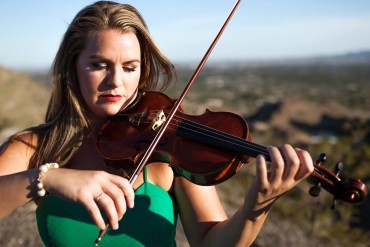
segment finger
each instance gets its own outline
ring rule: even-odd
[[[110,197],[113,200],[115,209],[119,220],[121,219],[126,211],[127,207],[126,206],[126,200],[123,191],[113,183],[112,183],[109,181],[102,186],[102,188],[106,195]]]
[[[109,195],[104,193],[96,203],[106,214],[108,218],[109,223],[113,230],[119,229],[118,228],[118,216],[116,208],[112,199]]]
[[[271,158],[272,163],[271,170],[269,178],[270,183],[276,182],[280,181],[284,172],[284,160],[278,148],[271,146],[268,147],[268,148]]]
[[[109,180],[118,187],[122,191],[125,198],[126,203],[129,208],[133,208],[134,206],[134,202],[135,194],[131,184],[130,184],[128,180],[116,175],[109,174]]]
[[[269,184],[268,179],[268,174],[266,161],[263,155],[258,155],[256,159],[256,175],[258,183],[258,185],[260,189],[264,189],[268,187]]]
[[[280,149],[284,158],[285,162],[285,167],[283,176],[283,180],[290,180],[294,179],[298,170],[300,166],[300,160],[296,152],[291,145],[285,144],[281,146],[280,145]]]
[[[89,214],[94,222],[99,228],[99,229],[103,230],[106,228],[106,224],[97,205],[93,199],[88,203],[82,203],[82,204],[87,210]]]
[[[314,171],[314,167],[312,158],[310,154],[307,151],[296,148],[295,150],[301,162],[301,164],[297,173],[295,176],[296,181],[297,180],[301,180],[309,176]]]

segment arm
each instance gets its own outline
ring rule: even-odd
[[[132,208],[134,204],[134,192],[127,179],[102,171],[84,171],[72,169],[50,169],[45,175],[42,180],[44,187],[50,194],[55,195],[64,199],[82,204],[87,210],[95,223],[100,229],[104,229],[106,225],[103,219],[100,209],[102,209],[108,216],[110,224],[114,230],[118,227],[118,220],[122,218],[127,206]],[[15,140],[9,143],[6,147],[0,154],[0,195],[2,195],[2,200],[0,200],[0,217],[4,217],[14,210],[30,201],[37,198],[37,181],[39,174],[38,169],[28,169],[28,163],[34,151],[31,146],[24,143],[36,144],[36,138],[32,139],[32,134],[22,136],[22,141]],[[99,200],[95,199],[102,193],[105,195]]]
[[[256,162],[256,177],[247,191],[243,205],[228,220],[221,206],[214,187],[203,187],[195,185],[181,178],[177,179],[175,187],[176,197],[179,203],[181,217],[185,232],[190,242],[191,246],[247,246],[251,245],[257,236],[274,202],[283,194],[309,175],[313,170],[313,165],[311,157],[305,151],[293,149],[290,145],[284,145],[279,148],[268,148],[272,159],[272,166],[270,171],[267,171],[265,159],[261,156],[258,156]]]
[[[31,135],[24,135],[22,139],[24,141],[15,140],[9,141],[0,153],[0,194],[3,198],[0,201],[0,218],[7,215],[17,208],[25,204],[37,196],[37,191],[36,186],[32,186],[38,178],[38,169],[33,169],[27,170],[28,166],[28,162],[34,151],[32,147],[24,143],[31,144],[35,142],[35,138]]]

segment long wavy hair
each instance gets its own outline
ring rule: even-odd
[[[90,124],[85,110],[86,106],[82,98],[76,74],[76,61],[86,42],[87,36],[93,32],[98,32],[111,29],[118,30],[122,32],[131,32],[135,33],[139,41],[141,49],[141,75],[139,83],[139,89],[145,90],[153,90],[157,88],[159,80],[164,79],[160,89],[166,88],[176,74],[174,67],[159,49],[151,36],[144,20],[138,11],[133,6],[107,1],[98,1],[82,9],[75,17],[69,26],[64,36],[52,66],[53,88],[45,119],[45,124],[30,128],[14,137],[20,139],[20,134],[26,132],[36,133],[38,141],[34,153],[30,160],[29,168],[34,168],[46,162],[57,162],[62,166],[67,164],[83,141],[90,133]]]

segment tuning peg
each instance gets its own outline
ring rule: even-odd
[[[314,197],[318,197],[320,195],[321,191],[321,183],[316,183],[316,184],[312,186],[309,190],[309,194]]]
[[[343,170],[344,166],[343,162],[338,162],[335,167],[334,170],[334,174],[335,172],[336,177],[339,177],[340,174]],[[339,200],[338,198],[334,197],[333,200],[331,207],[332,211],[333,210],[335,209],[337,204]]]
[[[321,191],[321,184],[320,182],[316,182],[309,190],[309,194],[314,197],[318,197],[320,195]],[[326,154],[324,153],[320,153],[322,154],[319,154],[316,160],[316,165],[319,166],[326,161]]]
[[[316,160],[316,164],[319,165],[323,165],[321,164],[325,162],[327,157],[325,153],[321,153],[321,155],[320,153]]]
[[[343,170],[344,169],[344,165],[343,162],[338,162],[335,167],[334,169],[334,173],[336,174],[337,178]]]

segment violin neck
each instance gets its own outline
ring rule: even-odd
[[[242,138],[205,126],[191,121],[183,120],[177,129],[176,134],[179,136],[193,140],[213,146],[221,149],[222,150],[227,150],[233,152],[237,155],[244,155],[255,158],[260,154],[264,155],[267,161],[271,162],[271,158],[266,147],[252,142]]]

